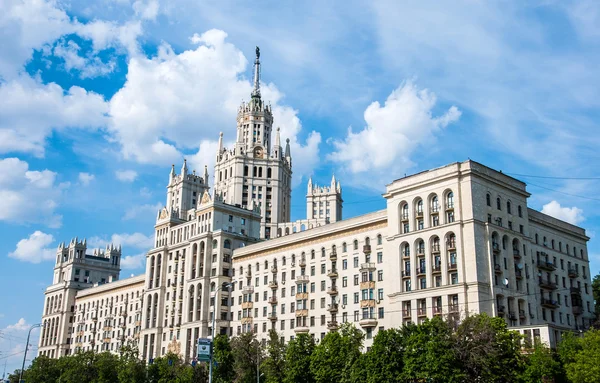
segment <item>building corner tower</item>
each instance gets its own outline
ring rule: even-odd
[[[260,237],[267,239],[272,237],[278,223],[289,222],[291,214],[291,187],[292,167],[289,138],[286,142],[286,147],[282,148],[279,127],[275,133],[275,142],[272,146],[272,136],[273,118],[271,106],[262,100],[260,89],[260,74],[261,70],[260,51],[257,46],[254,67],[253,88],[250,101],[242,103],[237,112],[237,136],[233,149],[227,150],[223,145],[223,133],[220,134],[215,166],[214,196],[226,203],[248,209],[259,205],[261,214],[261,224]]]

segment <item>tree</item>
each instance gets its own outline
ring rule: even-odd
[[[311,361],[311,357],[315,348],[315,343],[313,338],[307,334],[301,333],[287,344],[285,357],[286,363],[285,373],[283,381],[285,383],[312,383],[315,381],[310,369]]]
[[[120,356],[119,361],[118,379],[119,383],[146,383],[146,366],[145,362],[139,359],[139,351],[136,342],[131,342],[126,345],[122,346],[119,352]]]
[[[311,371],[315,377],[315,381],[319,383],[335,383],[339,382],[344,383],[350,382],[354,363],[360,358],[362,349],[362,344],[364,336],[362,332],[349,323],[345,323],[338,332],[329,332],[315,349],[311,358]]]
[[[256,383],[257,364],[262,358],[262,348],[255,335],[253,332],[248,332],[232,339],[231,346],[234,361],[235,379],[235,383]]]
[[[60,370],[58,366],[58,360],[49,358],[45,356],[39,356],[33,360],[30,367],[24,371],[23,378],[27,383],[42,383],[52,381],[58,381],[60,376]],[[18,382],[18,374],[16,379]]]
[[[213,367],[213,381],[216,383],[227,383],[232,382],[235,377],[235,372],[233,368],[234,362],[230,341],[228,335],[216,335],[213,347],[213,358],[216,363]]]
[[[405,381],[424,381],[431,380],[437,382],[458,382],[463,381],[464,377],[462,372],[458,366],[456,355],[452,347],[454,343],[452,328],[438,316],[428,320],[421,324],[406,326],[401,330],[402,338],[401,344],[404,348],[403,359],[404,365],[403,374]]]
[[[501,318],[494,318],[484,313],[466,317],[458,327],[455,334],[454,350],[458,361],[466,376],[466,381],[479,381],[495,383],[508,382],[515,382],[523,369],[523,362],[521,354],[520,340],[521,336],[518,332],[509,331],[505,321]]]
[[[404,351],[403,340],[401,331],[394,329],[386,329],[378,332],[373,341],[372,348],[365,354],[364,361],[364,370],[367,376],[366,379],[367,383],[390,382],[399,381],[402,375],[403,367]]]
[[[593,279],[592,283],[592,287],[593,297],[595,301],[596,324],[600,329],[600,274],[597,274]]]
[[[559,354],[569,380],[574,383],[596,383],[600,382],[600,365],[598,362],[600,359],[600,330],[593,329],[584,333],[582,337],[576,337],[570,334],[565,334],[559,346]]]
[[[556,359],[552,350],[543,343],[538,340],[536,340],[531,353],[525,356],[525,360],[526,366],[522,376],[522,382],[527,383],[552,382],[554,378],[562,374],[562,369],[560,364]]]
[[[280,383],[284,380],[285,372],[285,343],[280,339],[279,334],[274,330],[269,331],[269,339],[267,343],[267,357],[261,365],[261,371],[264,371],[266,378],[266,383]]]

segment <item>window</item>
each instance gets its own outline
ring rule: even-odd
[[[353,248],[354,250],[358,250],[358,240],[354,240],[353,244]]]
[[[521,217],[522,217],[522,208],[519,204],[518,209],[518,216]]]
[[[347,244],[344,242],[342,245],[342,252],[347,252]]]
[[[382,235],[380,234],[378,235],[377,236],[377,245],[382,245]]]
[[[511,207],[511,202],[509,201],[507,201],[507,212],[508,214],[512,214]]]
[[[490,206],[491,208],[491,197],[489,193],[487,193],[486,196],[486,202],[487,206]]]
[[[358,268],[359,266],[359,259],[358,257],[354,257],[354,268]]]
[[[378,280],[377,278],[378,281],[383,281],[383,270],[378,270],[378,278],[377,276]]]
[[[446,199],[446,208],[449,209],[453,209],[454,207],[453,196],[453,192],[451,191],[447,194]]]
[[[383,262],[383,254],[382,252],[378,252],[377,255],[377,263],[380,264]]]
[[[344,259],[342,262],[342,269],[345,270],[347,269],[347,259]]]

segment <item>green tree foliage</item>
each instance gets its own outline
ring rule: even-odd
[[[347,322],[341,328],[338,332],[329,332],[314,350],[311,360],[311,370],[315,378],[315,381],[319,383],[346,383],[351,381],[354,363],[361,357],[362,345],[364,337],[363,333]]]
[[[146,383],[146,366],[145,362],[139,359],[139,352],[136,343],[132,342],[120,348],[120,356],[118,372],[118,379],[119,383]]]
[[[525,355],[526,366],[521,380],[525,383],[529,383],[552,382],[552,379],[562,375],[562,370],[561,365],[552,351],[549,347],[537,340],[536,341],[530,353]]]
[[[227,335],[216,335],[213,348],[213,358],[216,363],[213,367],[213,383],[228,383],[233,381],[235,377],[235,372],[233,368],[234,363],[234,359],[229,338]]]
[[[285,373],[283,383],[312,383],[315,381],[310,368],[311,362],[311,358],[315,348],[315,343],[313,338],[307,334],[299,334],[296,338],[292,340],[287,344],[285,358],[286,362]]]
[[[231,347],[234,361],[233,365],[235,372],[235,383],[256,383],[257,363],[263,359],[262,352],[262,348],[259,342],[257,341],[256,336],[253,332],[248,332],[236,337],[231,340]]]
[[[600,274],[597,274],[593,279],[592,283],[592,287],[593,297],[595,301],[596,324],[597,328],[600,328]]]
[[[438,316],[419,325],[406,326],[401,330],[404,353],[403,358],[404,365],[403,374],[406,381],[458,382],[462,381],[464,377],[458,365],[456,354],[453,348],[455,341],[451,327]]]
[[[50,358],[43,356],[41,356],[34,359],[30,367],[25,372],[23,378],[29,383],[43,383],[51,381],[58,381],[60,375],[59,360]],[[18,382],[18,373],[15,377],[15,381]]]
[[[577,337],[566,333],[559,347],[559,355],[565,369],[569,381],[576,383],[600,383],[600,330],[593,329],[584,333],[582,337]]]
[[[520,334],[508,330],[506,323],[502,318],[494,318],[484,313],[465,318],[456,330],[454,348],[458,362],[466,375],[466,381],[481,381],[493,383],[514,382],[521,373],[523,368],[523,360],[520,347]]]
[[[279,334],[274,330],[269,331],[269,337],[266,348],[267,356],[261,365],[261,371],[264,372],[266,379],[266,383],[279,383],[283,382],[285,374],[285,354],[286,350],[285,343],[280,339]]]
[[[364,368],[367,383],[390,382],[395,382],[401,380],[404,363],[404,350],[403,339],[401,331],[396,329],[386,329],[388,330],[379,331],[375,337],[370,351],[365,354],[364,361]],[[360,368],[357,365],[356,369]]]

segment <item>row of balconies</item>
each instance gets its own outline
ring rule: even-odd
[[[417,267],[416,270],[416,274],[417,276],[421,276],[426,274],[426,268],[422,267]],[[432,273],[441,273],[441,265],[435,265],[430,269],[432,269]],[[411,270],[403,270],[402,273],[402,278],[407,278],[411,277]],[[448,271],[455,271],[457,268],[457,263],[452,263],[448,264]]]

